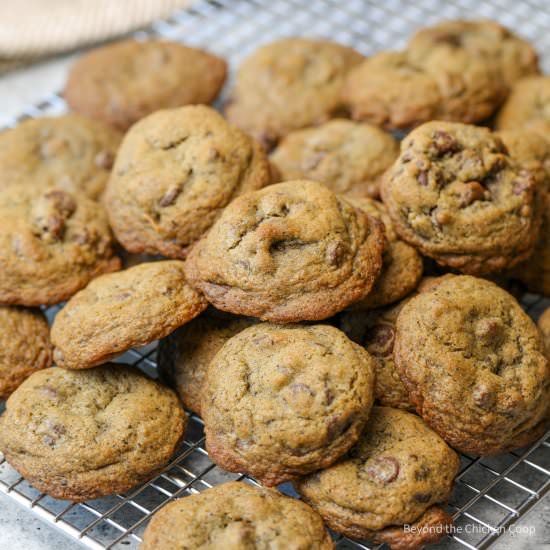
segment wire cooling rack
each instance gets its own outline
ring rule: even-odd
[[[543,69],[550,73],[550,11],[545,0],[516,1],[512,0],[416,0],[414,4],[403,0],[370,1],[366,0],[202,0],[137,34],[161,36],[208,49],[229,59],[232,72],[241,60],[259,45],[284,36],[298,35],[328,38],[354,47],[366,55],[380,49],[401,47],[416,28],[447,18],[467,17],[486,17],[495,19],[519,32],[534,43],[541,54]],[[79,504],[56,500],[35,490],[8,465],[0,453],[0,490],[86,547],[94,549],[134,549],[138,546],[150,516],[170,500],[198,492],[224,481],[236,479],[255,484],[252,478],[225,472],[210,462],[204,446],[203,424],[200,418],[191,414],[185,440],[174,459],[161,474],[148,483],[124,495],[117,495]],[[510,525],[521,517],[550,490],[550,433],[529,448],[491,458],[460,457],[462,466],[449,507],[455,518],[456,532],[432,547],[447,550],[458,548],[485,549]],[[27,109],[7,125],[13,125],[25,118],[63,113],[66,109],[62,96],[56,93]],[[135,365],[156,377],[156,343],[142,348],[128,351],[118,361]],[[521,301],[526,309],[535,319],[550,302],[534,295],[528,295]],[[336,536],[338,549],[370,549],[374,547]],[[54,306],[46,311],[50,322],[60,306]],[[280,489],[293,495],[291,486],[285,483]]]

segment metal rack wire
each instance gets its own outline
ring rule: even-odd
[[[413,3],[402,0],[348,0],[344,2],[337,0],[200,0],[189,8],[136,34],[161,36],[208,49],[229,59],[232,69],[257,46],[280,37],[295,35],[324,37],[353,46],[366,55],[380,49],[401,47],[416,28],[445,18],[468,17],[490,17],[517,30],[533,42],[542,56],[542,67],[550,73],[550,15],[545,0],[514,1],[510,0],[417,0]],[[186,438],[175,457],[162,473],[148,483],[128,493],[77,504],[57,500],[36,491],[8,465],[0,453],[0,490],[87,548],[98,549],[130,549],[138,547],[142,534],[151,515],[170,500],[198,492],[224,481],[234,479],[255,483],[250,477],[226,473],[213,464],[205,451],[202,420],[191,414]],[[519,519],[550,490],[550,433],[527,449],[489,458],[461,457],[462,466],[449,508],[454,515],[458,531],[433,548],[455,548],[486,549],[501,534],[503,529]],[[156,373],[156,343],[142,348],[128,351],[118,361],[135,365],[154,377]],[[55,93],[27,109],[8,125],[13,125],[25,118],[63,113],[66,107],[61,96]],[[527,295],[521,303],[535,319],[550,302],[534,295]],[[336,536],[338,549],[368,549],[372,546]],[[50,321],[60,307],[56,306],[46,310]],[[291,486],[287,483],[280,488],[293,495]]]

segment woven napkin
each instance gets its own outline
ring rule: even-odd
[[[38,58],[96,43],[124,34],[144,26],[156,19],[166,17],[176,10],[188,6],[193,0],[16,0],[12,1],[0,0],[0,72],[34,61]]]

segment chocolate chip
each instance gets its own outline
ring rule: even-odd
[[[114,161],[114,154],[110,151],[105,150],[98,152],[94,160],[97,167],[102,169],[109,170],[112,168]]]
[[[513,193],[516,195],[520,195],[526,192],[531,192],[535,189],[536,185],[536,181],[534,175],[529,171],[524,170],[520,172],[518,179],[513,181]]]
[[[383,456],[384,457],[377,457],[372,459],[367,462],[366,473],[375,482],[385,485],[394,481],[399,476],[400,466],[398,460],[391,456],[387,457]]]
[[[172,205],[181,192],[181,189],[178,187],[171,187],[162,197],[159,202],[159,206],[166,207]]]
[[[417,179],[418,183],[422,186],[427,186],[429,182],[428,173],[426,172],[419,172]]]
[[[326,250],[325,256],[327,263],[332,266],[338,267],[342,262],[345,256],[347,249],[346,245],[341,241],[332,241],[328,243]]]
[[[448,152],[452,152],[458,150],[458,143],[454,137],[448,133],[443,131],[438,130],[433,133],[434,146],[436,150],[439,154],[444,154]]]
[[[474,202],[480,200],[484,200],[488,198],[488,192],[486,188],[482,186],[479,182],[475,181],[464,183],[462,189],[460,193],[460,207],[463,208],[468,206]]]
[[[371,328],[367,334],[366,343],[367,350],[373,355],[379,357],[386,357],[392,354],[393,350],[395,335],[394,327],[388,324],[379,324]]]
[[[485,384],[479,383],[472,391],[472,397],[475,404],[481,408],[486,410],[492,408],[495,402],[496,397],[493,391]]]
[[[436,43],[446,44],[453,47],[462,47],[462,39],[461,35],[454,33],[446,33],[444,34],[440,34],[435,36],[434,41]]]

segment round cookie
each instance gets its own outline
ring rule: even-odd
[[[211,308],[188,323],[180,327],[171,334],[159,341],[157,363],[160,375],[169,385],[175,389],[186,408],[200,415],[203,384],[207,369],[211,361],[228,339],[256,322],[253,318],[233,316]]]
[[[224,60],[202,50],[188,47],[176,42],[153,40],[143,41],[127,40],[97,48],[83,56],[71,67],[64,91],[64,97],[72,110],[103,122],[124,131],[140,119],[157,110],[192,104],[208,104],[215,100],[226,79],[226,64]]]
[[[120,148],[106,192],[105,202],[111,224],[119,242],[130,252],[157,254],[184,259],[190,246],[207,231],[226,205],[236,196],[244,192],[258,189],[270,183],[269,163],[260,146],[239,130],[228,125],[216,111],[204,106],[188,106],[173,110],[159,111],[140,121],[127,133]]]
[[[99,274],[119,270],[121,261],[114,254],[112,236],[103,207],[82,194],[72,193],[55,188],[42,190],[32,186],[13,186],[0,191],[0,297],[0,303],[33,306],[45,304],[54,304],[67,299]]]
[[[464,124],[435,121],[424,124],[413,131],[402,141],[400,156],[388,172],[382,185],[381,194],[396,231],[402,239],[414,246],[423,254],[435,259],[439,264],[449,266],[469,274],[485,274],[513,266],[524,260],[532,253],[541,223],[543,206],[540,171],[528,171],[508,153],[500,138],[487,129]]]
[[[229,121],[257,139],[268,150],[274,147],[281,138],[295,130],[324,123],[342,112],[341,90],[347,71],[362,61],[363,56],[352,49],[330,41],[295,38],[287,38],[263,46],[244,61],[238,70],[235,85],[225,109],[225,113]]]
[[[550,123],[550,76],[533,76],[520,80],[514,85],[508,98],[500,110],[496,118],[496,128],[502,130],[520,128],[543,122]]]
[[[307,179],[324,183],[335,193],[377,197],[379,193],[379,182],[384,172],[397,157],[399,147],[394,137],[374,126],[367,124],[362,124],[343,119],[335,119],[318,127],[295,131],[286,136],[271,155],[270,159],[279,177],[278,181],[301,179]]]
[[[394,348],[394,360],[400,376],[417,411],[432,428],[454,447],[463,452],[483,455],[496,454],[524,446],[543,434],[549,419],[550,369],[540,334],[535,325],[513,297],[492,282],[468,276],[453,276],[441,281],[437,286],[414,297],[402,308],[397,320]]]
[[[55,498],[79,502],[126,491],[153,477],[167,464],[183,436],[187,420],[176,396],[173,392],[130,367],[108,364],[97,368],[79,372],[56,368],[40,370],[29,377],[8,399],[5,411],[0,418],[0,450],[10,464],[37,489]]]
[[[345,459],[330,467],[298,480],[295,485],[301,495],[323,518],[332,529],[353,538],[369,540],[377,544],[388,543],[393,550],[415,550],[430,542],[435,542],[445,536],[447,527],[452,525],[452,519],[441,507],[451,495],[454,479],[459,469],[459,458],[438,435],[426,426],[419,417],[407,412],[387,407],[374,407],[366,428],[361,437]],[[413,524],[417,527],[428,527],[411,533],[404,532],[403,524]]]
[[[545,309],[541,315],[538,320],[537,325],[540,330],[542,334],[544,344],[547,356],[550,356],[550,307]]]
[[[0,306],[0,399],[5,399],[27,378],[35,371],[51,366],[52,360],[52,347],[50,342],[48,322],[40,310],[28,309],[13,307]]]
[[[370,216],[380,220],[384,223],[387,244],[384,252],[382,269],[371,291],[366,298],[349,306],[353,309],[362,309],[378,307],[395,302],[407,295],[415,289],[421,279],[423,270],[423,261],[416,249],[400,239],[393,228],[391,220],[384,205],[380,202],[366,197],[352,197],[346,196],[345,199],[353,206],[362,210]]]
[[[210,550],[221,549],[234,550],[274,549],[297,550],[333,550],[334,544],[318,514],[301,501],[283,495],[272,489],[252,486],[242,482],[229,482],[214,487],[199,494],[185,497],[170,503],[155,513],[144,534],[140,550]]]
[[[504,84],[488,63],[480,57],[470,55],[463,51],[449,52],[441,48],[435,48],[427,55],[414,54],[409,50],[380,52],[368,58],[350,72],[343,87],[343,100],[350,110],[353,119],[374,124],[392,130],[409,128],[433,119],[457,121],[472,123],[488,118],[501,102],[504,91]]]
[[[107,182],[121,138],[119,132],[91,119],[74,114],[69,114],[61,116],[27,119],[14,128],[0,133],[0,190],[13,185],[35,185],[41,188],[52,186],[71,192],[82,192],[92,199],[98,199]]]
[[[206,444],[209,455],[216,464],[228,471],[249,473],[266,485],[272,486],[330,465],[347,452],[358,438],[368,419],[373,399],[375,361],[364,349],[350,341],[341,331],[329,325],[283,326],[265,323],[250,327],[228,340],[210,363],[203,389],[201,408],[205,426]]]
[[[417,31],[409,43],[409,49],[428,53],[435,48],[445,47],[451,51],[462,49],[473,55],[478,56],[490,61],[492,65],[496,66],[504,81],[509,88],[515,81],[523,77],[539,73],[538,56],[532,45],[528,42],[496,22],[489,20],[449,20]]]
[[[319,320],[327,318],[368,294],[382,266],[384,235],[381,222],[364,214],[336,196],[322,184],[301,180],[271,185],[264,189],[238,197],[225,210],[206,236],[193,248],[186,262],[186,274],[190,282],[202,291],[216,308],[238,314],[248,315],[276,322],[293,322],[303,320]]]
[[[185,279],[183,262],[174,260],[143,263],[128,269],[96,278],[84,289],[74,295],[56,316],[51,331],[51,339],[54,346],[54,359],[57,366],[69,369],[85,369],[102,363],[133,347],[139,347],[165,336],[181,325],[191,320],[207,307],[207,302],[202,296],[189,286]]]

